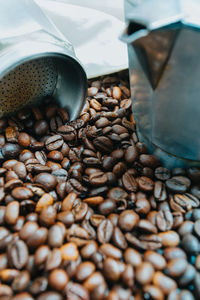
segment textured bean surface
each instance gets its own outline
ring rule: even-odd
[[[131,103],[127,72],[89,81],[87,100],[78,119],[70,121],[66,110],[57,106],[50,98],[44,99],[42,106],[23,109],[14,116],[0,119],[0,299],[48,300],[157,300],[200,299],[200,168],[194,167],[185,170],[181,168],[167,169],[162,166],[158,159],[148,152],[146,145],[138,140],[136,133],[136,125],[131,109]]]

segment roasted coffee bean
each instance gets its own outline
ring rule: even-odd
[[[156,168],[154,173],[156,178],[159,180],[160,180],[164,181],[169,179],[171,175],[169,169],[163,167],[159,167],[157,168]]]
[[[65,287],[69,280],[69,278],[66,272],[67,271],[65,271],[61,269],[54,269],[50,274],[48,279],[49,281],[49,283],[52,288],[57,290],[60,291]]]
[[[40,294],[45,291],[46,291],[48,283],[48,280],[43,276],[39,277],[37,277],[32,283],[29,290],[30,290],[30,292],[34,295]]]
[[[15,201],[13,201],[9,203],[6,207],[5,212],[4,219],[6,223],[12,225],[16,224],[17,220],[19,216],[19,202]]]
[[[175,290],[177,287],[177,285],[175,281],[169,277],[163,274],[162,272],[158,271],[154,273],[153,280],[153,284],[161,289],[164,294],[167,295],[173,290]]]
[[[94,263],[88,261],[84,261],[86,262],[81,263],[78,267],[76,271],[76,276],[77,280],[81,282],[87,279],[95,270],[96,269]]]
[[[173,225],[173,217],[172,213],[168,210],[160,210],[156,215],[156,224],[159,230],[162,231],[167,231],[171,229]]]
[[[141,250],[153,250],[160,249],[162,245],[162,240],[160,236],[158,235],[153,234],[147,235],[141,235],[139,239],[130,233],[126,233],[125,238],[126,236],[127,241],[132,245],[133,245],[137,248]]]
[[[195,276],[196,272],[195,267],[193,265],[189,264],[187,264],[186,268],[180,279],[179,278],[178,283],[181,287],[184,286],[188,286],[193,280]]]
[[[45,243],[47,239],[48,234],[48,230],[46,228],[42,227],[39,228],[39,229],[30,236],[28,238],[26,241],[28,246],[30,249],[35,248],[36,248],[41,245]]]
[[[113,231],[112,240],[115,245],[116,246],[121,249],[124,250],[126,249],[128,245],[126,241],[125,237],[122,232],[118,227],[115,227]]]
[[[111,199],[108,199],[99,204],[98,208],[99,212],[103,215],[107,215],[114,211],[116,207],[116,203],[115,201]]]
[[[41,184],[47,191],[51,190],[56,186],[57,182],[56,177],[48,173],[41,173],[37,175],[34,178],[34,182],[37,184]]]
[[[127,210],[123,212],[122,212],[119,217],[119,222],[118,220],[119,226],[120,228],[125,231],[130,231],[135,227],[139,220],[139,216],[133,211],[131,210]]]
[[[75,131],[74,127],[67,125],[63,125],[59,127],[58,127],[57,131],[59,135],[61,135],[63,137],[64,141],[68,142],[73,141],[76,137],[76,129]]]
[[[138,229],[143,232],[152,233],[157,233],[157,229],[156,226],[154,226],[151,222],[147,220],[142,219],[140,220],[139,221],[136,226],[137,226]]]
[[[191,182],[187,177],[181,176],[174,176],[166,181],[166,186],[169,190],[170,191],[174,193],[184,193],[189,189]]]
[[[127,172],[122,176],[122,182],[125,188],[128,192],[136,192],[138,188],[138,185],[136,180],[132,175]]]
[[[185,259],[181,258],[176,258],[171,260],[170,260],[167,265],[166,271],[169,276],[174,277],[178,277],[182,275],[185,271],[187,266],[187,261]]]
[[[97,243],[94,241],[89,241],[85,246],[81,248],[80,252],[82,257],[85,259],[89,259],[93,254],[97,252],[97,247],[98,249]]]
[[[100,137],[95,138],[93,142],[95,147],[97,148],[97,150],[107,153],[108,153],[112,152],[113,148],[113,144],[111,140],[108,138],[104,136],[100,136]]]
[[[13,189],[11,195],[16,199],[21,200],[25,199],[23,200],[29,199],[33,197],[33,192],[29,189],[25,187],[17,187]]]
[[[200,249],[200,245],[199,241],[194,235],[190,234],[187,234],[183,237],[182,242],[182,246],[187,253],[197,255],[199,253]]]
[[[124,156],[125,156],[125,158],[126,162],[130,164],[134,162],[134,160],[135,162],[138,156],[138,151],[136,147],[134,146],[130,146],[126,148]]]
[[[60,249],[63,261],[64,260],[77,260],[79,254],[78,251],[76,244],[72,242],[71,242],[64,244]]]
[[[116,247],[111,244],[107,243],[105,243],[101,245],[99,249],[105,256],[114,258],[115,259],[121,259],[122,255],[121,249],[120,251],[117,247]]]
[[[62,246],[64,239],[64,233],[61,227],[57,224],[56,224],[52,226],[51,226],[48,233],[48,244],[52,247],[58,247]]]
[[[147,261],[152,264],[155,269],[158,270],[163,270],[166,266],[166,261],[162,255],[154,251],[149,250],[144,253],[144,260]]]
[[[166,247],[174,247],[178,245],[180,241],[180,237],[179,236],[176,232],[171,230],[172,231],[167,231],[160,233],[159,232],[159,237],[160,237],[162,241],[162,245]]]
[[[103,270],[105,275],[107,279],[114,282],[119,280],[120,276],[120,265],[118,261],[112,258],[106,258],[104,261],[103,266]]]
[[[65,299],[71,299],[84,300],[88,300],[90,299],[88,290],[83,286],[77,283],[70,281],[69,281],[65,288],[65,293],[67,298]],[[55,300],[57,300],[56,298]]]
[[[147,192],[148,192],[152,191],[154,187],[154,182],[149,178],[144,176],[140,176],[142,177],[139,177],[138,182],[138,184],[142,191]]]
[[[140,161],[144,166],[149,167],[154,169],[160,165],[160,163],[158,159],[152,155],[148,154],[141,154],[139,158]]]
[[[143,291],[144,289],[144,299],[152,299],[150,298],[157,300],[164,300],[164,295],[160,288],[157,287],[153,285],[145,285]]]
[[[102,243],[108,243],[110,241],[113,231],[113,226],[110,220],[103,220],[99,225],[97,229],[97,237],[99,242]]]
[[[152,265],[148,262],[143,262],[141,265],[136,268],[136,279],[140,284],[144,285],[148,284],[152,281],[154,274],[154,269]]]
[[[154,196],[157,201],[165,201],[167,198],[167,194],[165,186],[161,181],[157,181],[155,182],[154,191]]]
[[[30,273],[27,271],[21,271],[19,275],[15,277],[12,283],[12,289],[16,292],[20,292],[26,290],[26,289],[28,286],[30,279]]]
[[[41,293],[37,298],[37,300],[63,300],[63,296],[59,293],[54,291],[46,291],[48,292]]]
[[[11,143],[7,143],[3,145],[2,148],[2,153],[4,158],[13,158],[18,156],[20,152],[21,149],[19,145],[17,144]]]
[[[50,137],[45,141],[45,145],[48,151],[56,150],[58,149],[62,146],[63,142],[63,140],[62,136],[58,135],[55,135]]]
[[[55,222],[57,213],[55,207],[54,207],[50,205],[51,206],[44,207],[41,211],[40,215],[39,220],[41,224],[41,225],[46,226],[50,226],[54,224]]]
[[[8,247],[7,250],[8,262],[11,267],[15,267],[17,269],[22,269],[26,264],[28,260],[28,249],[24,241],[20,240],[15,240],[17,241],[13,241]]]
[[[45,267],[46,271],[50,271],[54,269],[59,267],[62,261],[62,255],[61,251],[57,248],[54,248],[48,255],[46,262],[46,263]]]
[[[187,211],[185,210],[189,210],[193,207],[198,207],[199,205],[199,199],[192,195],[188,193],[184,193],[186,194],[176,194],[172,197],[171,197],[170,201],[170,205],[173,210],[182,212],[183,213]]]

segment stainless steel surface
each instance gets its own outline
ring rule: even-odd
[[[87,88],[87,81],[85,71],[76,57],[72,46],[43,13],[33,0],[0,0],[1,9],[0,12],[0,116],[9,113],[13,112],[26,105],[36,101],[40,101],[44,97],[51,94],[61,106],[67,108],[71,119],[77,117],[84,102]]]
[[[131,89],[133,104],[133,111],[137,124],[137,128],[140,138],[149,144],[149,148],[159,156],[166,166],[200,164],[200,139],[199,135],[200,113],[200,105],[199,101],[200,97],[200,62],[199,58],[200,48],[200,17],[200,1],[190,0],[192,1],[164,0],[126,0],[125,7],[126,18],[128,25],[122,39],[128,43]]]

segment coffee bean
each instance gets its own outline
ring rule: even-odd
[[[0,296],[2,300],[6,299],[7,300],[13,299],[12,298],[13,292],[11,288],[7,285],[5,284],[1,284],[0,287]]]
[[[159,166],[160,164],[159,160],[155,157],[153,155],[145,154],[141,154],[139,158],[140,161],[144,166],[149,167],[154,169],[155,168]]]
[[[193,280],[195,276],[196,272],[195,267],[193,265],[189,264],[187,264],[186,268],[180,279],[179,279],[178,283],[181,287],[184,286],[188,286]]]
[[[144,253],[144,260],[152,264],[153,267],[157,270],[163,270],[166,266],[166,261],[162,255],[154,251],[149,250]]]
[[[13,189],[11,193],[12,196],[16,199],[21,200],[25,199],[29,199],[33,197],[33,192],[29,189],[25,187],[17,187]]]
[[[125,231],[131,231],[138,222],[139,221],[139,217],[134,211],[130,210],[125,210],[127,211],[122,212],[119,217],[119,222],[118,220],[119,226],[120,228]]]
[[[167,198],[167,194],[165,186],[161,181],[157,181],[155,182],[154,191],[154,197],[155,197],[157,201],[165,201]]]
[[[103,220],[99,225],[97,229],[97,237],[99,242],[102,243],[108,243],[110,241],[113,231],[113,226],[110,220]]]
[[[140,253],[136,250],[132,248],[127,248],[124,253],[124,258],[126,263],[130,264],[135,267],[139,266],[142,262],[142,257]]]
[[[57,292],[51,291],[46,291],[48,292],[41,293],[37,298],[37,300],[63,300],[63,298],[61,294]]]
[[[113,148],[113,146],[112,141],[108,138],[104,136],[100,136],[102,137],[97,137],[93,142],[95,147],[100,151],[107,153],[108,153],[112,152]]]
[[[81,255],[84,259],[88,259],[97,251],[97,247],[98,247],[96,242],[94,241],[90,241],[83,247],[82,247],[80,251]]]
[[[191,182],[187,177],[181,176],[174,176],[166,181],[166,186],[171,192],[176,193],[184,193],[189,189]]]
[[[122,182],[126,190],[130,192],[136,192],[138,187],[137,181],[136,180],[132,175],[127,172],[122,176]]]
[[[172,213],[168,210],[161,210],[157,213],[156,218],[156,224],[159,230],[162,231],[167,231],[171,229],[173,225],[173,217]]]
[[[168,295],[170,292],[171,291],[176,289],[177,287],[177,285],[175,281],[169,277],[163,274],[162,272],[158,271],[154,273],[153,282],[154,285],[160,288],[165,295]]]
[[[178,277],[182,275],[185,271],[187,266],[187,261],[185,259],[181,258],[176,258],[171,260],[170,260],[167,265],[166,271],[169,276],[174,277]]]
[[[52,190],[56,185],[57,184],[57,180],[56,180],[55,176],[52,175],[48,173],[41,173],[39,174],[34,177],[34,181],[36,184],[40,184],[48,191]]]
[[[105,243],[101,245],[99,249],[100,249],[100,250],[105,256],[114,258],[115,259],[121,259],[122,255],[121,249],[120,251],[117,247],[116,247],[111,244],[107,243]]]
[[[148,262],[143,262],[141,265],[136,268],[136,279],[140,284],[145,285],[151,282],[153,278],[154,274],[154,269],[152,265]]]
[[[99,212],[103,215],[107,215],[114,211],[116,207],[116,203],[115,201],[111,199],[108,199],[106,200],[101,203],[100,204],[98,207]]]
[[[78,257],[78,253],[79,255],[77,247],[75,243],[69,242],[71,243],[64,244],[60,249],[63,261],[64,260],[76,260]]]
[[[70,281],[69,281],[67,285],[66,284],[65,293],[67,298],[66,299],[88,300],[90,299],[88,290],[83,286],[77,283]],[[57,300],[56,298],[55,300]]]
[[[14,241],[8,246],[7,251],[9,265],[16,268],[17,269],[22,269],[26,264],[28,260],[28,249],[24,241],[20,240],[15,240],[17,241]]]
[[[138,179],[138,184],[142,191],[143,190],[145,192],[149,192],[153,190],[154,186],[154,183],[150,178],[143,176]]]
[[[46,228],[42,227],[39,228],[39,229],[30,236],[28,237],[27,242],[26,240],[28,246],[30,249],[35,248],[36,248],[41,245],[45,243],[47,239],[48,231]]]
[[[50,137],[45,141],[45,145],[48,151],[50,151],[58,149],[63,145],[63,140],[62,136],[58,135],[55,135]]]
[[[150,221],[142,219],[143,220],[139,220],[139,222],[137,224],[137,228],[143,232],[152,233],[157,233],[157,229],[156,226],[153,225]]]
[[[192,254],[197,255],[200,250],[200,245],[198,240],[194,235],[190,234],[186,234],[183,238],[182,241],[182,245],[185,251],[189,253],[190,254]]]
[[[5,158],[13,158],[18,156],[20,152],[21,149],[19,145],[17,144],[9,143],[7,143],[3,145],[2,148],[2,153]]]
[[[54,269],[59,267],[62,261],[62,255],[61,251],[57,248],[54,248],[48,255],[46,262],[46,263],[45,267],[46,271],[50,271]]]
[[[64,270],[60,269],[54,269],[50,274],[48,280],[49,278],[49,283],[52,288],[58,290],[58,291],[63,290],[69,280],[67,273]]]
[[[48,193],[44,193],[40,199],[38,201],[36,205],[36,212],[40,212],[43,208],[53,204],[53,197]]]
[[[86,261],[82,263],[78,266],[76,273],[76,276],[77,280],[81,282],[82,281],[86,280],[95,270],[95,266],[92,262]]]
[[[114,245],[123,250],[125,250],[126,249],[128,245],[124,236],[121,230],[119,229],[121,228],[115,227],[114,228],[112,238]]]
[[[138,151],[136,147],[134,146],[129,146],[125,151],[125,159],[127,163],[133,163],[135,160],[136,162],[136,160],[138,156]]]
[[[41,224],[41,225],[45,226],[49,226],[54,224],[55,223],[56,215],[57,215],[56,208],[50,205],[51,206],[49,206],[42,208],[39,219]]]
[[[174,247],[178,245],[180,241],[179,235],[174,231],[170,230],[172,231],[166,231],[162,233],[159,233],[159,237],[160,237],[162,241],[162,245],[165,247]]]
[[[110,258],[106,258],[104,261],[103,266],[103,270],[105,275],[108,280],[113,281],[114,281],[114,282],[119,280],[120,276],[120,267],[118,261],[114,260],[116,259]]]
[[[16,292],[21,292],[25,290],[28,286],[30,279],[30,275],[28,271],[21,271],[19,275],[15,277],[15,278],[12,283],[12,289]]]
[[[34,298],[29,294],[31,293],[24,292],[16,294],[13,298],[13,300],[34,300]]]
[[[191,221],[185,221],[179,228],[178,233],[182,236],[186,235],[184,234],[192,233],[194,228],[194,223]]]
[[[64,232],[63,232],[61,227],[58,224],[54,224],[56,225],[51,226],[48,232],[48,244],[52,247],[58,247],[62,246],[64,239]]]
[[[144,289],[144,299],[146,299],[150,298],[151,300],[151,298],[157,300],[164,300],[164,295],[160,288],[157,287],[153,285],[145,285],[143,291]]]
[[[16,224],[17,220],[19,216],[19,202],[15,201],[13,201],[9,203],[6,207],[5,212],[4,219],[6,223],[12,225]]]

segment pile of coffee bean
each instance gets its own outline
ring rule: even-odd
[[[88,95],[80,116],[76,121],[70,121],[66,110],[55,105],[52,99],[45,99],[41,106],[21,110],[14,116],[0,119],[0,296],[0,300],[90,300],[187,300],[200,299],[200,169],[193,167],[186,170],[182,168],[167,169],[163,167],[157,158],[148,153],[146,146],[138,140],[135,130],[136,125],[131,110],[130,91],[126,74],[115,74],[89,82]]]

